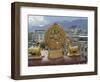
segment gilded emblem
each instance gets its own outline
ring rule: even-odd
[[[62,27],[56,23],[55,23],[49,27],[45,34],[45,42],[49,48],[49,58],[58,58],[63,56],[62,50],[61,50],[65,42],[65,33]]]

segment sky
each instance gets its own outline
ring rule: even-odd
[[[34,26],[42,26],[47,25],[51,23],[53,23],[57,21],[73,21],[81,18],[84,19],[86,18],[84,17],[76,17],[62,16],[43,16],[33,15],[29,15],[29,22],[28,20],[29,24],[29,25]]]

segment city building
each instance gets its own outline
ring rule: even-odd
[[[46,30],[35,30],[33,34],[33,40],[37,41],[35,42],[40,42],[40,43],[44,41],[44,35]]]

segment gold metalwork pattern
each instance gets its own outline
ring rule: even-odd
[[[50,26],[45,34],[45,42],[47,45],[49,49],[49,53],[48,57],[49,59],[53,59],[63,57],[63,54],[62,49],[64,45],[65,41],[65,33],[62,27],[59,27],[61,26],[56,23],[54,23],[54,24]]]
[[[54,23],[54,24],[50,26],[45,34],[45,41],[48,46],[51,50],[55,49],[59,49],[64,45],[65,41],[65,33],[63,29],[64,28],[59,27],[61,26],[56,23]]]

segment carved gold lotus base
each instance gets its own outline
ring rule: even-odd
[[[49,53],[48,58],[51,59],[55,59],[63,57],[63,55],[62,50],[50,50]]]

